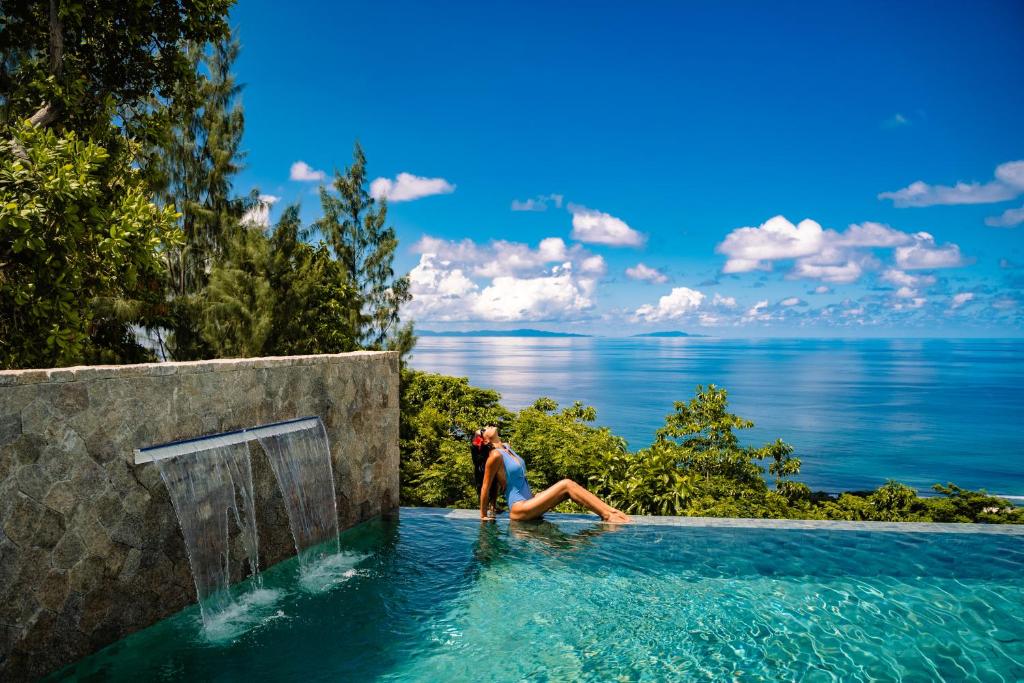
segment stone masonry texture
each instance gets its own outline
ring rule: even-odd
[[[0,371],[0,681],[35,680],[195,602],[196,592],[178,522],[155,464],[134,465],[134,448],[307,416],[319,416],[327,427],[341,530],[376,516],[397,514],[399,490],[399,353],[360,351],[344,354],[10,371]],[[259,538],[259,564],[262,569],[295,554],[281,495],[268,462],[256,442],[251,445]],[[247,556],[237,532],[231,543],[232,580],[244,579],[248,571]]]

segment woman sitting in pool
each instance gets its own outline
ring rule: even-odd
[[[536,519],[568,498],[588,508],[600,516],[605,522],[621,524],[632,521],[627,515],[605,503],[582,486],[569,479],[564,479],[534,496],[526,480],[524,460],[507,444],[501,441],[496,425],[487,425],[482,432],[484,440],[492,446],[485,465],[484,478],[480,493],[480,505],[481,519],[494,519],[488,512],[488,493],[495,478],[504,470],[506,485],[506,497],[509,507],[510,520],[521,521]]]

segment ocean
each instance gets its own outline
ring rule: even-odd
[[[597,408],[596,424],[608,426],[634,449],[648,446],[675,402],[691,399],[698,384],[715,384],[728,390],[731,411],[756,423],[754,428],[740,432],[743,443],[758,444],[780,438],[792,445],[803,464],[800,479],[816,490],[835,491],[873,488],[893,478],[930,494],[933,483],[948,483],[1003,495],[1024,496],[1024,339],[761,339],[560,337],[420,337],[408,361],[414,369],[468,377],[472,385],[498,390],[506,407],[515,411],[546,395],[563,407],[577,400]]]

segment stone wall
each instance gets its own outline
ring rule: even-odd
[[[305,416],[320,416],[326,427],[331,449],[340,524],[342,530],[376,515],[396,512],[399,492],[399,377],[397,352],[359,352],[345,354],[0,372],[0,680],[29,680],[57,669],[193,603],[197,597],[179,526],[155,464],[134,465],[133,448]],[[260,567],[267,567],[295,553],[281,496],[265,456],[253,443],[253,465],[258,513]],[[232,545],[232,579],[243,579],[246,568],[244,548],[237,542]]]

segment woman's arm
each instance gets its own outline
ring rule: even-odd
[[[492,451],[485,464],[485,469],[480,494],[480,513],[481,519],[488,519],[487,513],[489,494],[491,485],[495,478],[497,473],[498,461],[501,457],[496,451]]]

